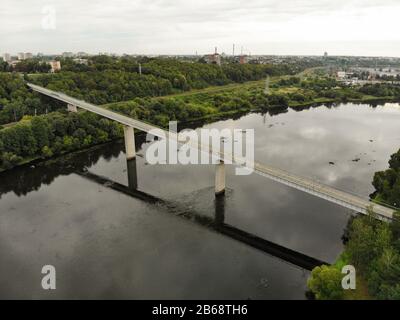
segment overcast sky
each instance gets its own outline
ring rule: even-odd
[[[85,51],[91,53],[105,52],[126,53],[161,54],[202,54],[214,51],[216,45],[219,52],[232,53],[232,43],[236,44],[236,53],[240,52],[242,46],[245,53],[260,54],[307,54],[322,55],[325,50],[332,55],[365,55],[400,56],[400,35],[399,28],[400,0],[137,0],[1,0],[0,15],[0,53],[34,52],[57,53],[65,51]]]

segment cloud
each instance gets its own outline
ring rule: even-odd
[[[387,41],[385,45],[380,44],[383,55],[391,48],[391,44],[399,42],[400,36],[395,30],[397,17],[400,7],[399,1],[385,0],[339,0],[335,1],[321,0],[202,0],[160,0],[146,1],[142,0],[86,1],[71,0],[67,1],[43,0],[3,0],[0,10],[0,51],[39,51],[43,52],[78,51],[83,50],[95,53],[99,51],[137,53],[190,53],[211,51],[215,45],[229,52],[233,42],[255,53],[280,53],[271,51],[289,51],[281,53],[302,54],[304,50],[321,54],[323,43],[346,42],[354,48],[357,43],[367,49],[361,42]],[[45,16],[42,11],[45,6],[53,6],[56,11],[57,29],[51,31],[42,29],[42,21]],[[292,46],[298,42],[309,42],[304,48]],[[343,51],[343,46],[339,46],[336,51]]]

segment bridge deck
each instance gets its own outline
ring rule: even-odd
[[[386,220],[391,220],[393,217],[393,209],[374,203],[364,198],[333,188],[313,180],[295,175],[280,169],[254,162],[246,165],[254,168],[255,173],[269,178],[278,182],[305,192],[334,203],[346,208],[365,214],[367,213],[367,208],[372,206],[379,219]],[[81,108],[118,122],[124,125],[133,127],[144,132],[149,132],[158,129],[161,134],[154,134],[162,138],[166,137],[173,140],[177,141],[177,137],[176,133],[172,133],[155,126],[117,113],[95,105],[82,101],[61,93],[57,92],[30,83],[26,83],[30,88],[35,91],[64,102]],[[234,155],[213,150],[210,146],[203,143],[195,142],[191,141],[191,146],[198,149],[202,152],[208,153],[217,158],[242,167],[246,163],[245,159]]]

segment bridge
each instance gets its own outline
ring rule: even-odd
[[[388,221],[392,220],[394,209],[375,203],[367,199],[323,184],[317,181],[290,173],[284,170],[267,165],[255,162],[250,163],[242,157],[218,150],[214,150],[212,146],[196,141],[190,141],[190,147],[196,148],[202,152],[210,154],[212,157],[217,158],[220,162],[216,164],[215,185],[215,195],[223,195],[225,191],[225,163],[231,163],[237,166],[245,167],[246,166],[254,170],[255,173],[296,189],[326,200],[348,209],[350,209],[363,214],[367,214],[368,209],[372,208],[378,219]],[[134,129],[140,130],[162,138],[178,141],[178,137],[177,133],[164,130],[156,126],[128,117],[107,109],[86,102],[69,96],[62,93],[53,91],[30,83],[26,83],[32,90],[66,103],[69,111],[76,112],[78,107],[94,113],[117,122],[124,126],[124,136],[125,140],[126,156],[128,160],[136,158]]]

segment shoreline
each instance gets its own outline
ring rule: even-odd
[[[400,103],[400,99],[396,99],[395,97],[387,97],[383,99],[372,97],[374,98],[362,99],[350,99],[346,101],[343,101],[339,99],[322,99],[318,101],[314,101],[296,104],[292,104],[287,107],[281,106],[272,106],[264,109],[262,108],[244,109],[234,110],[212,114],[197,118],[190,119],[181,123],[181,126],[197,127],[200,125],[204,125],[210,123],[229,119],[238,116],[243,116],[252,113],[262,113],[269,112],[273,113],[279,110],[283,111],[290,108],[294,110],[298,108],[309,108],[321,106],[325,104],[346,103],[356,103],[360,104],[369,102],[382,103],[396,102]],[[33,165],[62,157],[71,154],[90,151],[90,150],[116,141],[120,141],[123,137],[118,137],[120,138],[110,140],[103,143],[93,145],[86,148],[74,150],[49,157],[38,156],[25,159],[18,164],[8,169],[4,169],[0,168],[0,174],[21,167]],[[139,132],[134,135],[140,134],[144,134]]]

